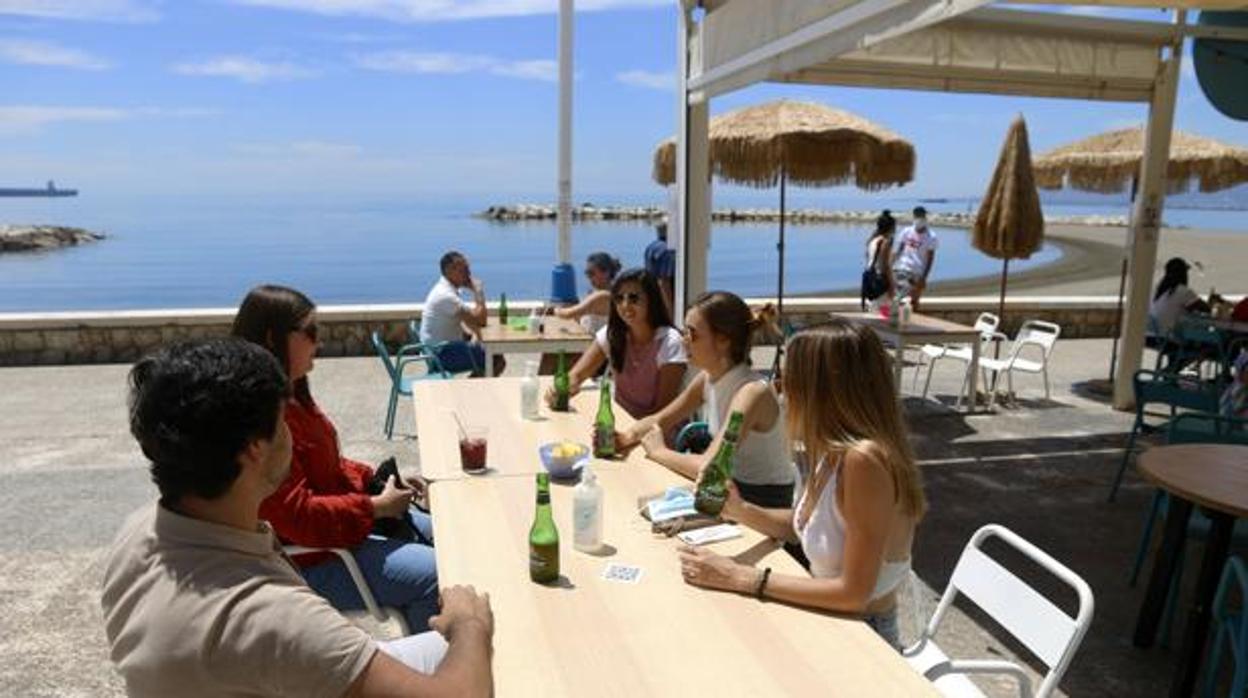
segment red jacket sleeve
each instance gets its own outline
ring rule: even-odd
[[[344,474],[352,484],[354,490],[358,492],[367,492],[367,488],[374,472],[373,468],[361,462],[344,457],[341,457],[341,466]]]
[[[301,459],[301,454],[297,451],[292,457],[291,472],[279,488],[263,502],[260,511],[261,518],[268,520],[277,534],[284,542],[312,547],[352,547],[364,541],[372,530],[374,519],[371,497],[363,493],[317,494],[310,488]]]

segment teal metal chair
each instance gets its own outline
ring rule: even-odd
[[[1171,420],[1177,415],[1179,408],[1209,414],[1216,414],[1220,392],[1220,383],[1205,383],[1170,373],[1142,369],[1133,374],[1133,384],[1136,417],[1126,444],[1122,460],[1115,475],[1108,498],[1112,502],[1115,498],[1125,471],[1133,453],[1137,437],[1141,431],[1167,428],[1169,420],[1159,425],[1150,426],[1145,423],[1145,411],[1149,404],[1161,404],[1168,407]]]
[[[371,342],[391,380],[391,385],[383,431],[388,439],[392,438],[393,429],[399,395],[412,396],[412,383],[418,380],[439,379],[447,379],[451,376],[443,371],[436,357],[419,345],[403,345],[392,358],[379,330],[371,333]],[[418,375],[406,375],[407,366],[423,362],[426,373]]]
[[[1207,318],[1186,316],[1177,323],[1171,335],[1173,347],[1166,365],[1163,370],[1170,373],[1175,373],[1189,365],[1195,364],[1197,375],[1204,375],[1203,369],[1207,363],[1217,372],[1225,363],[1224,351],[1227,341],[1225,333],[1211,324]]]
[[[1167,443],[1171,445],[1211,443],[1248,445],[1248,420],[1222,417],[1212,414],[1192,414],[1179,415],[1168,423]],[[1168,494],[1159,489],[1155,493],[1145,520],[1129,582],[1130,586],[1135,586],[1150,544],[1155,523],[1168,515],[1170,498]],[[1177,606],[1177,595],[1182,576],[1185,556],[1183,548],[1179,549],[1159,632],[1162,646],[1167,646],[1173,617]],[[1187,538],[1200,541],[1207,540],[1212,522],[1196,507],[1188,523]],[[1235,545],[1248,545],[1248,523],[1236,521],[1232,539]]]
[[[1248,694],[1248,615],[1243,610],[1248,601],[1248,572],[1242,559],[1233,555],[1227,560],[1213,603],[1211,612],[1214,625],[1214,635],[1201,694],[1206,698],[1214,698],[1224,653],[1229,645],[1233,667],[1230,692],[1224,695],[1240,698]],[[1232,607],[1229,598],[1233,592],[1238,592],[1239,607]]]
[[[714,437],[710,432],[708,424],[703,421],[690,421],[679,430],[674,440],[674,447],[676,451],[683,453],[703,453],[708,448]]]
[[[423,351],[431,355],[436,359],[439,349],[448,342],[435,343],[431,346],[425,344],[420,341],[420,333],[419,329],[420,323],[414,319],[409,321],[408,328],[408,344],[404,346],[419,347]],[[471,370],[466,370],[453,373],[444,369],[440,369],[450,377],[470,376],[474,372]]]

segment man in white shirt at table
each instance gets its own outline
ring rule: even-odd
[[[919,206],[913,209],[913,223],[902,231],[899,237],[894,266],[894,278],[897,286],[896,293],[898,300],[909,296],[912,310],[918,311],[920,299],[934,264],[934,256],[938,246],[938,240],[928,226],[925,207]]]
[[[465,329],[479,336],[479,330],[487,324],[488,318],[483,282],[472,276],[467,258],[459,251],[448,251],[440,260],[441,276],[428,293],[422,311],[420,329],[420,341],[436,355],[443,369],[452,373],[471,371],[474,376],[484,375],[485,352],[480,342],[469,342]],[[504,356],[494,355],[493,375],[500,375],[505,367]],[[460,295],[461,288],[469,290],[474,298],[471,306]]]
[[[428,622],[435,630],[380,644],[337,612],[326,600],[311,590],[285,555],[270,526],[258,518],[260,504],[288,476],[293,440],[282,416],[291,390],[282,368],[266,349],[234,338],[175,344],[139,361],[130,374],[130,428],[148,461],[161,498],[136,512],[121,529],[107,559],[101,597],[110,656],[132,697],[285,696],[490,696],[493,690],[491,665],[493,620],[488,598],[465,586],[442,589],[442,610]]]

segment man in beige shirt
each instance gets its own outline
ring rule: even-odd
[[[132,696],[487,696],[492,694],[491,651],[493,620],[488,598],[465,586],[443,589],[441,612],[429,620],[433,631],[379,645],[308,588],[285,555],[268,525],[258,519],[259,504],[283,481],[289,468],[292,443],[281,412],[289,390],[284,374],[269,352],[236,339],[172,345],[140,361],[131,372],[130,428],[150,462],[152,477],[161,493],[160,501],[136,513],[122,529],[110,553],[105,573],[102,602],[112,659]]]

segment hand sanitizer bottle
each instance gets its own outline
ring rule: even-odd
[[[574,490],[573,524],[575,549],[584,552],[595,552],[601,548],[602,540],[603,491],[591,468],[588,464],[583,467],[580,482]]]
[[[540,384],[537,376],[538,364],[534,361],[527,361],[526,365],[525,374],[521,384],[521,404],[522,418],[528,420],[536,420],[539,416],[539,400]]]

